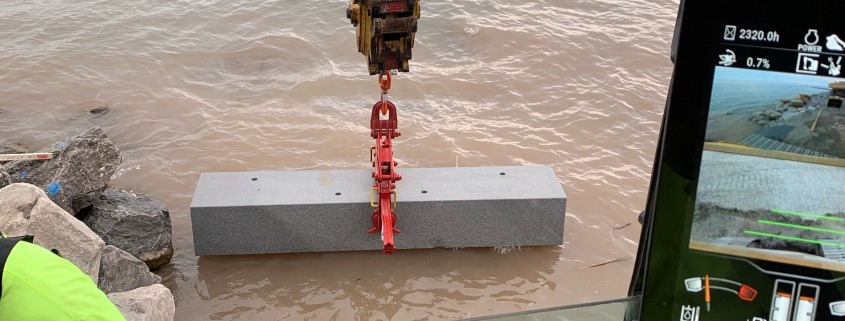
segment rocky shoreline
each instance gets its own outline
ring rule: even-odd
[[[122,161],[120,152],[100,128],[94,127],[77,136],[62,140],[38,152],[53,153],[53,158],[49,160],[14,161],[0,166],[0,231],[12,236],[35,235],[34,243],[57,251],[87,274],[120,310],[128,320],[173,320],[175,309],[173,296],[169,289],[160,284],[162,278],[150,271],[169,263],[173,255],[171,222],[168,210],[163,203],[142,195],[108,188],[108,183]],[[29,151],[19,145],[7,144],[0,153],[20,153]]]
[[[842,126],[838,117],[824,116],[815,121],[821,109],[828,104],[829,92],[823,92],[814,94],[801,94],[795,97],[783,98],[773,107],[766,108],[753,113],[747,121],[757,125],[764,129],[768,129],[770,133],[776,133],[781,129],[789,129],[780,131],[789,133],[783,137],[768,137],[782,142],[841,158],[845,158],[845,151],[842,147],[845,143],[845,137],[839,128]]]
[[[801,94],[796,97],[780,99],[778,105],[774,107],[761,110],[755,113],[749,120],[759,125],[769,127],[787,123],[803,115],[817,110],[827,103],[827,92],[813,95]]]

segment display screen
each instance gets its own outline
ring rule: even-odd
[[[719,46],[712,62],[714,66],[698,179],[695,185],[693,214],[689,231],[689,263],[679,270],[674,320],[689,321],[727,320],[774,321],[845,320],[845,159],[845,29],[828,30],[812,25],[805,28],[781,30],[728,21],[719,24],[713,33],[719,35]]]

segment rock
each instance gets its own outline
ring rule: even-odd
[[[781,120],[785,121],[801,115],[801,111],[800,113],[797,109],[792,109],[782,114]]]
[[[749,121],[753,122],[759,125],[767,125],[771,123],[776,123],[784,114],[774,108],[772,109],[767,109],[755,112],[751,118],[749,118]]]
[[[73,263],[97,283],[102,251],[105,245],[102,239],[81,222],[58,206],[49,199],[43,190],[33,185],[17,183],[6,187],[0,190],[0,230],[11,236],[34,235],[34,243],[38,244],[45,248],[58,250],[61,256]]]
[[[783,98],[779,99],[780,103],[785,104],[790,103],[788,102],[792,101],[792,98]]]
[[[93,206],[89,214],[83,218],[83,222],[102,238],[107,244],[115,246],[137,257],[153,269],[168,263],[173,255],[171,222],[168,210],[163,203],[145,196],[139,196],[123,191],[108,189],[102,193],[99,199]]]
[[[130,254],[112,245],[106,245],[102,254],[99,276],[98,286],[104,293],[122,292],[131,290],[156,284],[161,282],[161,276],[151,273],[147,265]]]
[[[6,165],[6,169],[12,175],[13,181],[33,184],[42,188],[49,192],[51,200],[67,211],[74,214],[96,201],[122,160],[118,150],[99,127],[92,127],[82,134],[73,138],[65,139],[42,151],[53,153],[53,159],[45,161],[39,161],[33,160],[12,162]]]
[[[817,256],[824,257],[821,245],[804,242],[790,241],[778,239],[760,238],[762,239],[756,239],[750,242],[746,247],[767,249],[772,250],[789,251],[793,253],[803,253]]]
[[[148,286],[124,292],[119,292],[108,294],[108,297],[121,312],[128,321],[173,321],[175,314],[175,304],[173,296],[169,289],[160,284]]]
[[[88,110],[89,113],[95,115],[104,114],[110,111],[110,107],[106,106],[101,106]]]
[[[792,107],[803,107],[805,104],[803,100],[799,99],[794,99],[789,102],[789,106]]]
[[[781,118],[782,117],[782,113],[777,111],[773,109],[769,109],[764,111],[764,115],[766,118],[767,116],[769,120],[777,120]]]
[[[13,183],[10,176],[3,166],[0,166],[0,189]]]
[[[157,251],[147,252],[141,254],[138,258],[146,264],[151,269],[155,269],[169,263],[174,253],[173,247],[171,242],[171,244],[167,244],[167,246]]]

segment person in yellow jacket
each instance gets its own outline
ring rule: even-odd
[[[126,321],[123,315],[97,286],[92,279],[72,263],[55,253],[20,238],[8,238],[0,232],[0,270],[2,274],[0,281],[0,320],[21,321]]]

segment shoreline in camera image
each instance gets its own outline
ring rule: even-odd
[[[690,248],[717,253],[845,271],[845,108],[842,103],[845,98],[845,83],[835,78],[765,71],[717,67],[714,79],[691,234]]]

